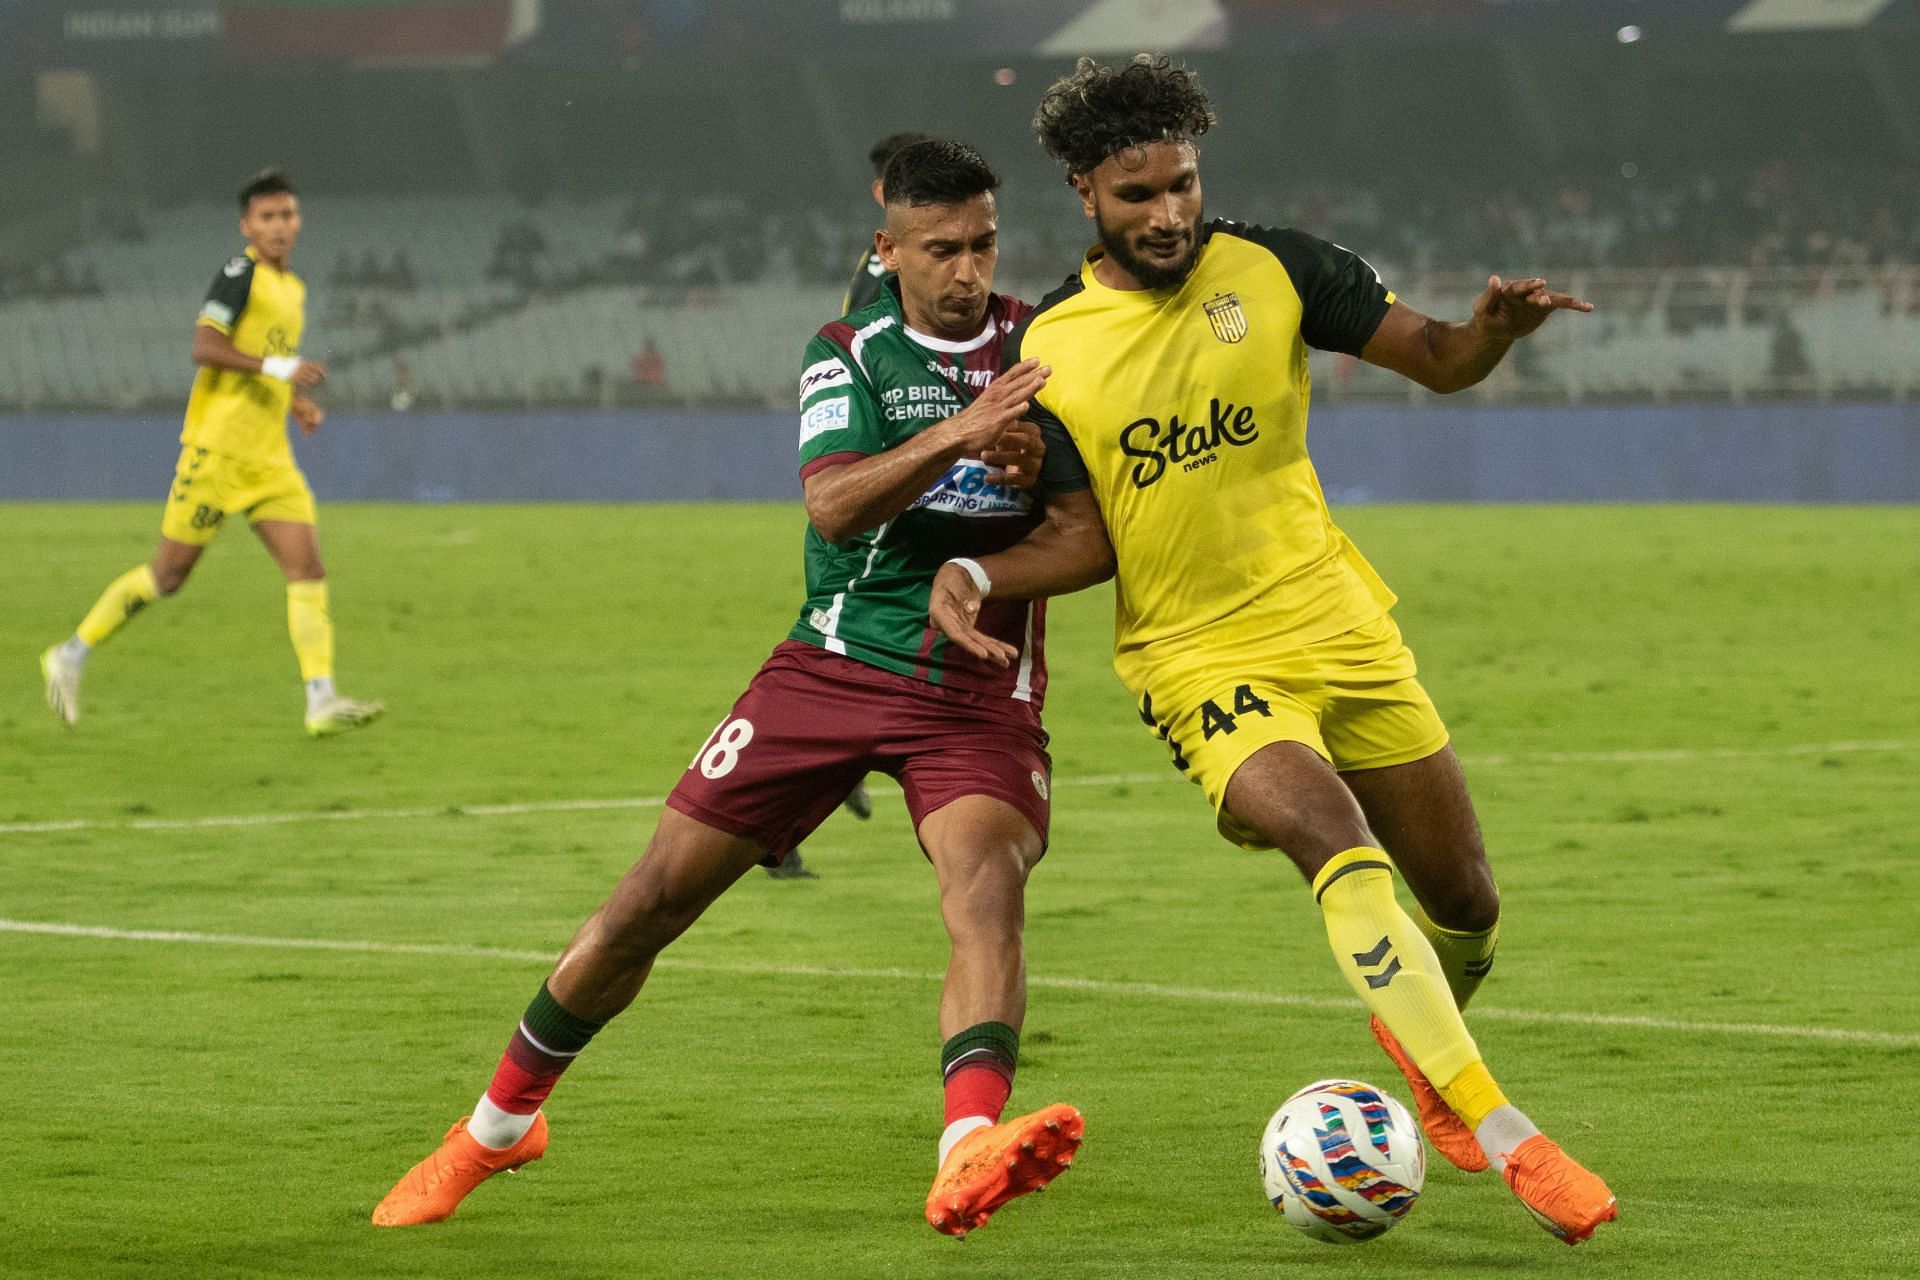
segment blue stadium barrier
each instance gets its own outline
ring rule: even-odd
[[[1324,406],[1312,413],[1311,447],[1324,484],[1335,503],[1402,501],[1541,502],[1684,501],[1920,503],[1920,403],[1537,407],[1431,406]],[[624,412],[338,414],[314,438],[296,440],[298,457],[322,500],[638,502],[676,500],[791,500],[797,497],[794,416],[782,412]],[[0,418],[0,500],[161,500],[177,453],[177,417],[72,416]]]

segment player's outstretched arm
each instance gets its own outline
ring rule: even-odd
[[[989,586],[985,589],[965,565],[951,562],[939,569],[932,587],[929,609],[931,624],[964,650],[1004,668],[1020,657],[1019,650],[977,630],[981,602],[989,595],[1015,599],[1030,599],[1071,593],[1110,579],[1116,571],[1115,557],[1100,512],[1089,489],[1048,495],[1044,522],[1014,546],[974,561]]]
[[[325,368],[321,363],[294,356],[257,357],[239,351],[227,335],[205,323],[195,327],[191,358],[195,366],[262,374],[288,382],[298,389],[310,388],[324,380]]]
[[[1478,384],[1498,365],[1514,342],[1539,328],[1556,311],[1592,312],[1592,303],[1551,289],[1541,277],[1507,281],[1492,275],[1485,291],[1476,300],[1471,320],[1455,323],[1430,318],[1396,300],[1360,354],[1365,361],[1398,373],[1438,393],[1447,394]]]
[[[804,500],[810,522],[825,539],[838,544],[903,514],[956,460],[988,453],[1027,410],[1031,400],[1044,384],[1051,369],[1027,359],[1002,372],[968,407],[880,454],[819,470],[804,480]]]

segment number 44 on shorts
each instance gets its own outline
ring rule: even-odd
[[[755,727],[746,718],[729,718],[717,727],[689,765],[689,769],[697,767],[707,779],[718,779],[727,776],[738,764],[740,753],[752,740]]]
[[[1201,722],[1204,740],[1211,740],[1216,734],[1236,732],[1238,717],[1254,713],[1270,718],[1272,714],[1269,703],[1255,694],[1249,684],[1241,683],[1232,692],[1232,711],[1224,710],[1217,700],[1209,699],[1203,703],[1201,709]]]

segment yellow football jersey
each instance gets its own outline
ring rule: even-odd
[[[1153,647],[1195,639],[1297,646],[1349,631],[1387,612],[1395,597],[1331,518],[1306,445],[1309,392],[1308,345],[1357,354],[1385,316],[1394,296],[1359,256],[1303,233],[1215,221],[1204,225],[1197,266],[1178,290],[1120,291],[1096,280],[1097,248],[1016,334],[1008,363],[1033,356],[1053,369],[1032,413],[1047,436],[1044,484],[1060,490],[1091,486],[1118,557],[1115,667],[1130,686],[1138,686]]]
[[[286,424],[293,393],[292,385],[266,375],[202,367],[197,372],[181,432],[181,443],[257,463],[292,462]],[[215,278],[197,321],[229,336],[240,352],[261,357],[297,355],[304,326],[305,284],[295,275],[263,263],[252,246],[228,263]]]

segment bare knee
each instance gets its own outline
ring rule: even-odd
[[[1498,922],[1500,907],[1499,891],[1484,861],[1472,865],[1469,872],[1450,878],[1437,886],[1427,886],[1419,896],[1422,909],[1436,925],[1455,932],[1476,933],[1490,929]]]
[[[163,595],[172,595],[186,584],[186,578],[195,571],[191,559],[185,564],[174,564],[165,560],[154,560],[154,564],[148,567],[154,574],[154,589]]]
[[[1033,864],[1042,853],[1037,840],[1029,846],[1018,842],[997,842],[970,852],[966,857],[948,857],[940,869],[942,917],[953,943],[960,945],[997,945],[1019,941],[1024,924],[1024,888]]]
[[[1010,902],[1019,902],[1031,867],[1024,851],[1010,846],[982,850],[966,860],[954,860],[944,869],[941,878],[941,898],[944,907],[949,905],[971,914],[990,913]]]
[[[287,582],[292,583],[324,581],[325,572],[316,539],[309,537],[298,539],[275,539],[269,546],[280,566]]]
[[[1357,847],[1379,847],[1355,798],[1321,757],[1303,744],[1288,741],[1268,744],[1244,762],[1227,783],[1224,811],[1237,823],[1286,854],[1309,880],[1336,854]]]
[[[149,567],[157,591],[163,597],[173,594],[183,586],[197,563],[202,550],[200,546],[179,542],[163,537]]]
[[[288,583],[323,582],[325,578],[324,566],[316,553],[310,557],[298,557],[282,562],[283,575]]]
[[[1244,820],[1259,835],[1286,855],[1310,882],[1335,855],[1351,849],[1377,846],[1377,842],[1359,812],[1347,812],[1338,807],[1277,802],[1262,805],[1257,822]]]

